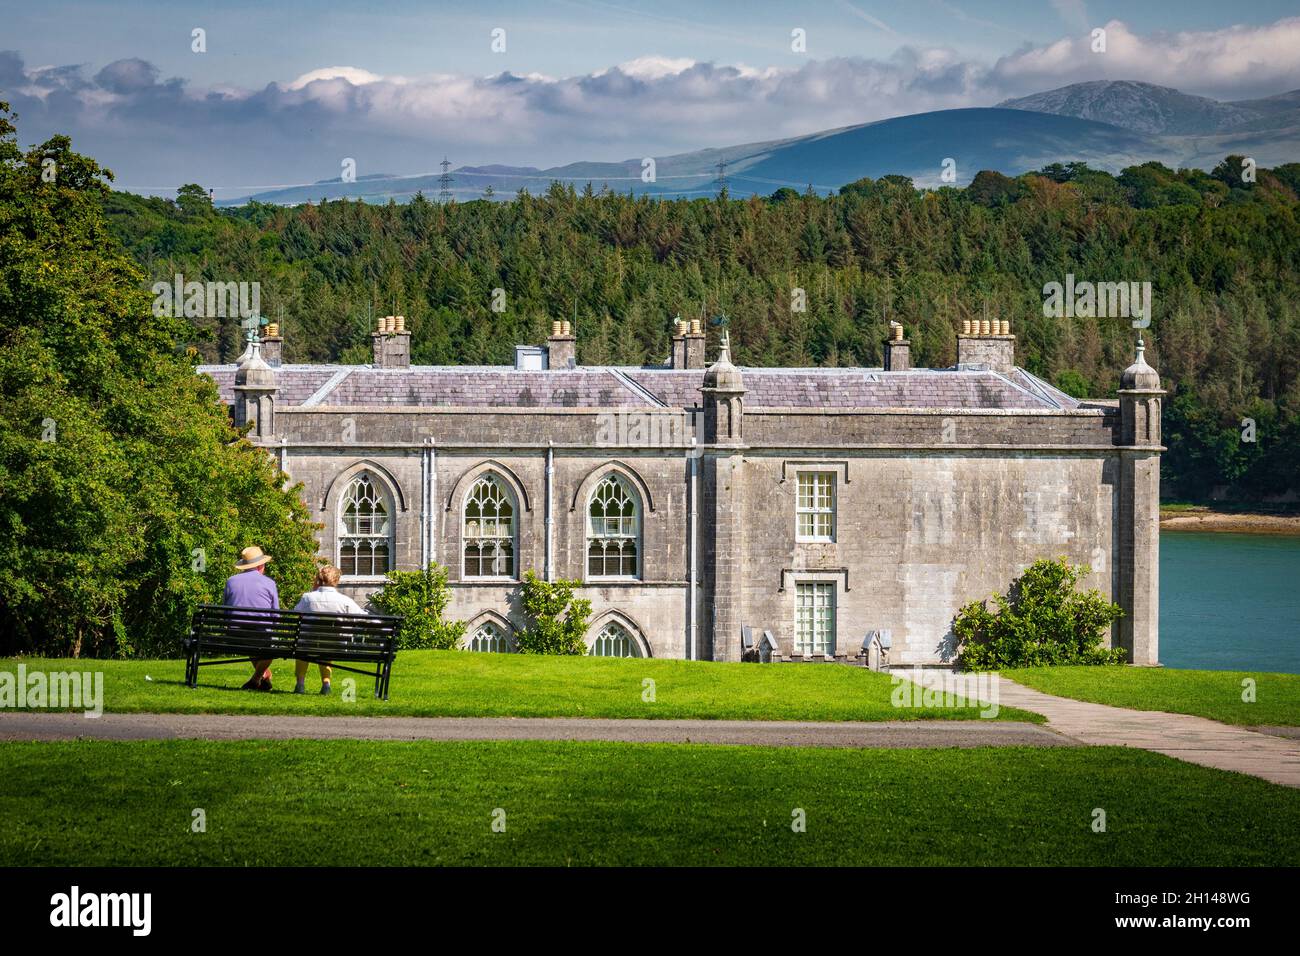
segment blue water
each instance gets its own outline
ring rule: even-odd
[[[1254,670],[1300,673],[1300,537],[1194,532],[1163,532],[1160,539],[1160,660],[1168,667],[1231,670]]]

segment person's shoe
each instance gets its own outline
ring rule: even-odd
[[[240,688],[243,690],[256,690],[260,689],[261,679],[258,675],[254,675]]]
[[[300,681],[296,684],[293,694],[305,694],[305,686],[304,682]]]
[[[320,693],[322,695],[331,695],[331,684],[328,682],[324,682],[322,686]]]
[[[258,690],[268,692],[272,690],[272,683],[270,678],[263,678],[258,686]]]

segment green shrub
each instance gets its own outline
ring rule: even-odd
[[[517,637],[516,646],[519,653],[566,655],[583,655],[588,652],[585,636],[592,603],[588,599],[574,599],[574,590],[581,582],[562,580],[546,583],[529,570],[521,587],[523,608],[528,625]]]
[[[369,599],[381,613],[403,617],[398,633],[399,649],[455,649],[466,632],[466,622],[444,619],[444,613],[450,600],[447,568],[431,562],[426,569],[413,571],[391,571],[386,574],[387,583]]]
[[[1126,663],[1127,655],[1123,649],[1102,647],[1104,633],[1123,613],[1120,607],[1107,601],[1096,589],[1081,593],[1074,591],[1079,579],[1091,572],[1087,566],[1072,567],[1065,558],[1038,560],[1014,581],[1008,596],[993,595],[998,612],[990,612],[985,601],[974,601],[961,608],[952,624],[959,648],[957,663],[961,669],[976,671],[1047,665]]]

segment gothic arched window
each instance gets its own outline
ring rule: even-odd
[[[603,627],[596,637],[590,649],[590,656],[629,658],[640,657],[640,649],[636,642],[622,625],[615,622],[610,622]]]
[[[609,474],[599,481],[592,493],[589,504],[587,576],[592,577],[638,577],[641,571],[640,560],[640,499],[624,478],[616,474]]]
[[[373,577],[382,576],[392,569],[393,539],[393,526],[390,504],[384,492],[368,473],[363,472],[352,479],[340,500],[338,513],[339,565],[343,575],[349,577]]]
[[[511,640],[501,627],[492,621],[485,621],[464,641],[464,649],[469,651],[482,652],[511,653],[514,649]]]
[[[492,474],[486,474],[476,481],[466,496],[463,509],[463,572],[465,577],[515,577],[515,507],[513,497],[500,479]]]

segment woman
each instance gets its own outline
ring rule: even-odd
[[[340,569],[331,565],[325,565],[317,572],[313,590],[304,594],[293,609],[299,612],[317,612],[364,615],[368,613],[349,597],[336,589],[342,575]],[[311,662],[304,660],[296,660],[296,685],[294,693],[305,694],[305,678]],[[322,681],[321,695],[330,695],[332,666],[322,662],[318,666]]]

